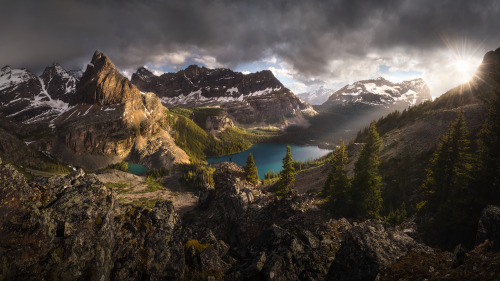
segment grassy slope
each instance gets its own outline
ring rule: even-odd
[[[213,115],[217,115],[222,111],[217,108],[202,108],[192,109],[175,108],[168,112],[168,119],[174,130],[174,136],[177,145],[181,148],[195,161],[200,161],[204,160],[206,156],[220,156],[240,152],[249,148],[252,144],[262,142],[271,137],[277,133],[268,131],[252,130],[236,127],[228,128],[219,134],[218,140],[199,126],[199,124],[204,124],[207,117]]]

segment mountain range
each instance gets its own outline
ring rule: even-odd
[[[300,115],[310,116],[316,113],[310,105],[300,99],[286,87],[268,70],[247,74],[232,71],[224,68],[212,69],[192,65],[176,73],[167,73],[157,76],[142,66],[132,75],[131,82],[142,91],[155,93],[166,107],[185,107],[190,108],[208,106],[219,106],[228,112],[237,122],[245,124],[260,122],[271,123],[282,122],[292,117]]]

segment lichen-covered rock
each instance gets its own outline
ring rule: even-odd
[[[326,280],[374,280],[378,273],[381,267],[389,264],[406,255],[410,250],[421,251],[432,251],[427,246],[420,244],[404,233],[386,225],[377,220],[368,220],[351,227],[343,231],[343,240],[328,273]]]
[[[476,245],[483,243],[487,239],[490,241],[494,242],[495,249],[498,251],[500,250],[500,206],[489,205],[483,209],[478,225],[478,228],[476,238]]]
[[[113,192],[91,175],[87,175],[81,170],[65,177],[37,178],[29,182],[10,165],[0,165],[0,252],[2,256],[0,271],[0,280],[178,280],[183,278],[184,266],[184,252],[179,237],[181,228],[179,219],[171,202],[160,202],[151,210],[119,205]]]

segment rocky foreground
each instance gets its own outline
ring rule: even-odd
[[[471,279],[493,280],[500,278],[500,237],[500,207],[490,206],[486,208],[479,224],[477,247],[471,251],[458,247],[453,254],[430,248],[409,236],[413,229],[396,229],[376,220],[351,223],[345,219],[335,220],[320,208],[318,199],[310,195],[289,194],[281,198],[261,190],[241,179],[243,170],[234,164],[222,164],[215,174],[215,187],[207,187],[200,197],[197,213],[180,219],[171,202],[158,202],[152,210],[119,204],[114,191],[106,187],[93,175],[80,171],[64,177],[38,178],[29,181],[11,166],[0,164],[0,280],[375,280],[390,280],[437,279],[442,280]]]

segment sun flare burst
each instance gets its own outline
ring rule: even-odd
[[[481,57],[480,55],[482,52],[481,44],[474,46],[468,42],[466,38],[459,41],[454,42],[443,36],[443,40],[448,50],[450,58],[450,70],[459,83],[465,83],[470,81],[472,77],[474,77],[476,71],[481,62]]]

